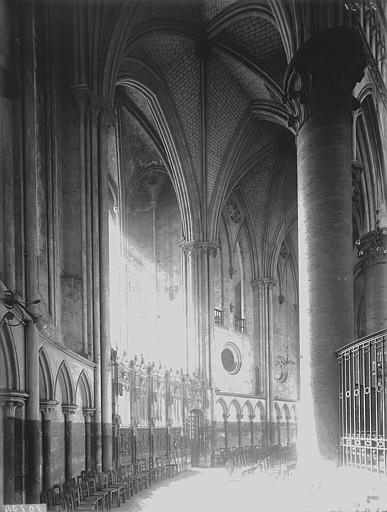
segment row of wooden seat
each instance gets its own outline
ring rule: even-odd
[[[150,486],[157,481],[177,476],[179,472],[179,463],[171,461],[167,458],[157,457],[153,459],[142,459],[132,463],[124,464],[115,470],[111,470],[106,473],[96,473],[89,471],[84,471],[79,475],[62,484],[55,485],[42,494],[41,501],[46,503],[49,510],[56,510],[60,512],[65,512],[103,510],[109,511],[114,504],[118,507],[136,493]],[[181,463],[180,470],[184,469]]]

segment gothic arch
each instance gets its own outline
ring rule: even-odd
[[[18,359],[14,341],[10,330],[4,323],[0,328],[0,356],[2,372],[5,374],[1,376],[0,385],[2,388],[4,385],[6,390],[20,390],[20,377]]]
[[[55,384],[55,395],[59,385],[61,391],[62,397],[62,404],[74,404],[74,398],[75,396],[73,383],[67,365],[65,361],[63,361],[60,366],[57,373]]]
[[[250,418],[254,414],[253,412],[253,408],[250,401],[248,400],[247,399],[243,405],[242,409],[242,413],[244,413],[245,409],[248,413],[248,416],[246,417]]]
[[[160,128],[164,157],[162,153],[166,169],[170,177],[178,202],[183,225],[183,232],[186,241],[195,240],[200,232],[200,223],[201,213],[195,205],[199,205],[198,187],[194,172],[189,172],[194,167],[191,158],[176,111],[167,91],[165,84],[154,69],[135,57],[128,57],[123,63],[117,85],[130,87],[142,94],[149,104]],[[152,90],[157,87],[157,96]],[[134,72],[139,66],[142,71]]]
[[[78,379],[76,389],[76,393],[75,395],[76,397],[79,390],[81,395],[82,401],[82,407],[85,408],[91,408],[92,406],[92,396],[89,382],[87,377],[85,371],[82,371]]]
[[[227,413],[227,406],[225,402],[222,398],[219,398],[216,402],[216,404],[220,404],[219,405],[222,409],[223,410],[223,414],[226,415]]]
[[[234,407],[237,415],[240,415],[242,411],[241,407],[239,403],[236,399],[233,399],[230,403],[229,405],[228,412],[230,415],[231,408]]]
[[[47,356],[44,349],[41,347],[39,354],[39,382],[40,384],[39,389],[40,395],[40,399],[47,400],[54,400],[54,390],[52,374],[51,367]]]
[[[281,411],[281,417],[283,421],[285,420],[289,420],[290,418],[290,413],[289,408],[287,404],[284,404]]]
[[[362,99],[361,108],[356,119],[356,145],[358,153],[356,157],[361,157],[364,168],[362,175],[360,176],[361,182],[361,192],[363,204],[363,218],[360,219],[360,235],[375,228],[375,212],[380,206],[380,202],[386,197],[387,185],[385,177],[383,153],[378,149],[383,147],[380,123],[376,112],[373,95],[370,89],[365,88],[359,96]]]
[[[260,401],[258,401],[255,406],[254,409],[254,413],[256,417],[256,421],[260,422],[264,419],[265,415],[265,409],[263,405]]]

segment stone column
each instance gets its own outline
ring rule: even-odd
[[[110,358],[111,350],[109,336],[109,257],[108,236],[108,182],[109,164],[107,143],[108,131],[108,123],[114,123],[115,117],[113,107],[107,99],[99,96],[85,85],[72,85],[71,90],[80,108],[80,153],[81,194],[84,199],[81,214],[82,246],[82,283],[84,288],[83,299],[83,349],[86,355],[93,356],[96,365],[94,379],[94,397],[95,411],[94,434],[94,447],[96,471],[109,470],[112,466],[112,404]]]
[[[238,438],[238,448],[241,448],[242,444],[241,421],[243,417],[243,415],[239,413],[236,416],[237,420]]]
[[[38,121],[39,115],[39,90],[37,74],[36,35],[35,3],[28,3],[23,6],[21,31],[23,35],[21,43],[21,57],[24,64],[22,68],[22,103],[24,107],[22,115],[22,141],[24,188],[24,240],[25,284],[25,301],[30,304],[39,297],[38,272],[38,215],[39,209],[37,195],[39,168],[39,163],[43,157],[40,153],[40,135],[41,125]],[[41,489],[40,466],[39,462],[41,450],[39,394],[39,333],[36,326],[33,322],[28,322],[26,326],[26,389],[29,395],[26,414],[27,418],[26,427],[28,471],[27,486],[27,503],[39,503]],[[29,306],[33,313],[38,313],[34,305]]]
[[[387,327],[387,228],[382,229],[377,225],[376,230],[370,232],[365,235],[357,242],[358,248],[358,255],[362,262],[364,277],[365,334],[368,335],[374,333]]]
[[[224,436],[225,434],[224,444],[224,446],[226,453],[228,449],[228,420],[229,414],[224,413],[223,415],[224,423]]]
[[[250,434],[251,442],[250,440],[251,447],[253,447],[255,446],[254,441],[254,422],[255,416],[254,414],[250,414],[249,416],[250,422]]]
[[[287,442],[287,446],[289,446],[290,442],[290,421],[291,417],[287,416],[286,417],[286,426]]]
[[[198,371],[211,388],[212,384],[212,343],[214,328],[213,272],[213,258],[216,256],[218,248],[216,244],[208,241],[191,241],[180,243],[186,257],[186,294],[187,298],[188,316],[190,320],[190,331],[188,341],[193,341],[197,351],[197,354],[192,353],[192,349],[188,347],[191,359],[197,362],[196,368],[189,360],[188,371]]]
[[[98,136],[99,158],[98,164],[99,178],[98,188],[99,194],[99,256],[100,304],[100,320],[101,366],[101,386],[102,390],[101,399],[102,445],[102,469],[106,472],[112,469],[113,456],[112,435],[112,393],[111,360],[109,298],[109,248],[108,241],[109,237],[108,214],[108,149],[107,145],[108,129],[107,122],[112,120],[104,108],[99,120],[98,129]]]
[[[257,331],[260,348],[261,372],[261,389],[265,390],[266,406],[266,427],[265,444],[268,446],[273,443],[273,411],[274,405],[272,387],[272,368],[273,364],[272,357],[273,333],[274,322],[273,313],[273,288],[276,284],[275,280],[269,277],[260,277],[252,282],[252,284],[257,301],[256,306],[259,312],[258,319],[258,326]]]
[[[277,414],[276,418],[277,440],[277,446],[280,446],[281,444],[281,430],[282,416],[278,415]]]
[[[15,454],[16,448],[20,443],[22,439],[15,439],[15,421],[16,409],[24,405],[24,400],[10,394],[0,396],[0,403],[3,408],[3,433],[4,439],[3,450],[4,470],[3,468],[4,488],[4,504],[13,504],[15,501],[15,484],[16,468],[15,464],[16,456]]]
[[[46,400],[40,400],[40,409],[43,417],[42,424],[42,487],[43,491],[47,491],[47,489],[51,488],[51,418],[51,414],[55,409],[58,403],[56,401]]]
[[[62,411],[64,416],[65,442],[65,482],[71,479],[73,475],[72,464],[72,427],[72,416],[76,410],[76,405],[62,405]]]
[[[335,350],[353,340],[352,201],[351,170],[351,112],[358,104],[352,97],[352,89],[363,76],[365,62],[357,32],[343,27],[337,27],[320,33],[302,45],[292,60],[285,81],[286,98],[292,111],[291,121],[297,133],[298,213],[298,233],[300,313],[301,378],[300,428],[303,428],[301,459],[314,463],[323,458],[334,462],[338,444],[339,431],[338,398],[338,376]]]
[[[93,467],[92,456],[92,419],[95,412],[95,408],[83,408],[82,411],[84,416],[85,424],[85,471],[91,471]]]

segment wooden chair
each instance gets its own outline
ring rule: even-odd
[[[111,506],[110,496],[110,492],[106,490],[98,489],[96,481],[95,476],[88,475],[87,481],[89,485],[90,493],[93,496],[100,496],[103,498],[104,502],[104,507],[106,510],[110,510]]]
[[[121,500],[123,489],[123,487],[110,486],[109,484],[108,475],[102,473],[98,473],[96,481],[98,490],[109,492],[110,496],[109,498],[111,504],[116,503],[117,509],[121,504]]]
[[[103,510],[105,507],[105,496],[101,494],[97,494],[93,495],[90,493],[89,482],[87,481],[82,481],[79,486],[77,486],[80,504],[86,509],[87,506],[92,506],[94,510]]]
[[[165,461],[165,468],[167,477],[173,477],[178,475],[178,468],[177,463],[171,462],[172,461],[168,458],[166,458]]]
[[[110,487],[116,487],[120,489],[121,496],[123,500],[123,502],[130,497],[130,492],[128,483],[124,480],[120,480],[116,471],[112,470],[108,472],[108,483]]]
[[[155,460],[156,467],[160,476],[160,479],[164,479],[166,475],[165,474],[165,468],[162,461],[161,457],[156,457]]]
[[[129,487],[130,495],[133,496],[135,491],[136,493],[137,491],[136,484],[136,480],[133,476],[130,469],[131,465],[129,464],[124,464],[126,465],[122,465],[119,469],[119,473],[120,481],[125,481]]]
[[[137,490],[142,490],[143,488],[147,488],[147,480],[146,475],[142,474],[141,469],[141,463],[137,462],[133,464],[133,476],[135,477],[136,481]]]
[[[142,459],[139,461],[140,467],[140,472],[144,477],[146,480],[146,487],[151,486],[152,484],[152,477],[151,472],[147,463],[147,459]]]

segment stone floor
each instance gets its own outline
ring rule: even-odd
[[[296,474],[282,480],[271,475],[256,473],[242,477],[241,473],[228,474],[224,468],[208,469],[199,469],[195,468],[172,480],[166,480],[132,497],[129,502],[121,506],[120,512],[207,512],[211,511],[234,512],[253,510],[265,512],[361,512],[387,512],[386,481],[371,480],[352,473],[343,473],[337,469],[320,479],[311,474],[304,478]]]

